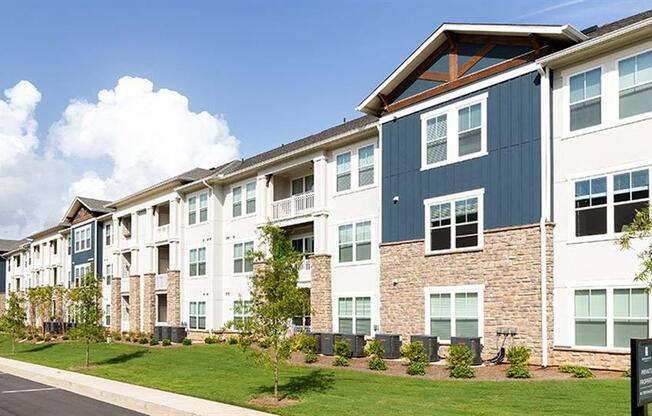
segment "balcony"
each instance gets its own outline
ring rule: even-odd
[[[310,287],[311,278],[310,259],[308,258],[304,258],[301,263],[299,268],[298,279],[297,283],[299,287]]]
[[[294,195],[289,198],[279,200],[272,203],[272,220],[280,220],[308,214],[314,209],[314,192],[301,193],[303,194]]]
[[[164,241],[168,239],[169,237],[169,232],[170,228],[169,223],[165,225],[157,226],[155,236],[155,241]]]
[[[125,277],[123,273],[122,279],[121,277],[120,282],[120,289],[121,293],[128,293],[130,288],[129,277]]]
[[[157,274],[155,280],[155,291],[166,291],[168,288],[168,275],[166,274]]]

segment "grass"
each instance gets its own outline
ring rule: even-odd
[[[283,394],[302,399],[297,405],[267,411],[283,415],[308,415],[312,416],[355,413],[367,416],[444,414],[449,415],[623,415],[629,412],[628,380],[498,381],[436,381],[414,378],[370,374],[348,370],[287,366],[282,369],[281,390]],[[217,345],[196,345],[177,348],[152,348],[122,344],[96,344],[91,349],[92,369],[81,368],[84,361],[84,346],[73,342],[58,344],[19,344],[16,355],[11,356],[9,340],[0,336],[0,356],[63,369],[72,369],[88,374],[241,406],[252,407],[248,402],[252,397],[271,395],[271,370],[255,365],[237,346]]]

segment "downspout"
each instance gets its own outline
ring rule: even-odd
[[[541,313],[541,333],[542,355],[542,367],[548,367],[548,326],[547,271],[547,241],[546,222],[548,215],[549,177],[549,163],[550,153],[549,149],[550,131],[550,69],[539,66],[537,70],[540,76],[541,93],[540,102],[540,111],[541,117],[540,121],[541,137],[541,196],[540,239]]]

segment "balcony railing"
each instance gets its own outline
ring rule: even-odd
[[[302,287],[307,287],[311,280],[310,258],[304,258],[299,268],[298,285]]]
[[[122,293],[124,293],[129,292],[130,286],[129,281],[129,277],[125,277],[124,274],[120,281],[120,289]]]
[[[156,241],[160,241],[167,240],[169,237],[169,231],[170,227],[169,224],[165,224],[167,225],[162,225],[157,227],[156,230],[156,235],[155,237]]]
[[[155,286],[155,290],[158,291],[164,291],[168,289],[168,275],[166,274],[158,274],[157,276],[156,274]]]
[[[276,201],[272,203],[272,219],[276,220],[298,216],[307,213],[314,208],[314,192],[310,192],[297,195],[281,200]]]

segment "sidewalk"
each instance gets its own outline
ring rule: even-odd
[[[139,412],[151,415],[166,415],[175,416],[179,415],[226,416],[270,416],[270,414],[235,406],[158,390],[67,371],[4,358],[0,358],[0,371],[73,392],[88,397]]]

